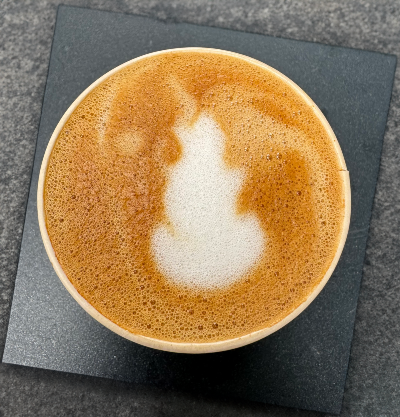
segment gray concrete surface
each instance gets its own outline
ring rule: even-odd
[[[345,395],[342,416],[396,417],[400,415],[400,226],[400,123],[400,69],[397,69],[373,214],[355,330],[355,334]],[[0,1],[0,357],[3,351],[21,238],[25,205],[50,51],[58,0]],[[78,5],[101,9],[141,14],[159,18],[216,26],[396,54],[400,57],[400,3],[396,0],[372,0],[325,1],[315,0],[290,1],[280,0],[263,1],[155,0],[93,0],[81,1],[63,0],[64,4]],[[271,416],[318,416],[322,414],[250,403],[218,400],[198,395],[181,394],[105,380],[1,364],[0,369],[0,416]]]

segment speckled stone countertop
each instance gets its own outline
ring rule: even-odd
[[[385,139],[364,270],[342,416],[371,416],[394,417],[400,415],[400,268],[400,174],[399,170],[400,148],[400,68],[396,76]],[[53,0],[11,1],[0,1],[0,280],[0,357],[3,351],[17,265],[27,195],[57,7],[60,2]],[[355,1],[332,1],[308,0],[291,2],[283,0],[261,1],[196,0],[160,1],[156,0],[78,1],[64,0],[64,4],[146,15],[157,18],[201,24],[376,51],[400,55],[400,3],[394,0]],[[320,413],[294,410],[254,403],[217,400],[205,396],[184,394],[101,379],[1,364],[0,369],[0,416],[244,416],[321,416]]]

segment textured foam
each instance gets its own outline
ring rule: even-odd
[[[71,115],[54,145],[46,175],[44,202],[47,230],[56,255],[68,278],[82,296],[107,318],[133,333],[166,340],[192,342],[224,340],[274,325],[298,307],[321,281],[332,261],[340,238],[344,216],[344,187],[340,173],[341,166],[331,139],[313,110],[287,83],[268,70],[241,59],[220,54],[179,51],[145,58],[126,67],[109,77],[86,97]]]
[[[241,278],[256,262],[263,252],[263,231],[255,214],[236,214],[236,200],[243,183],[243,172],[238,169],[227,169],[223,159],[224,135],[211,117],[202,113],[193,126],[181,126],[175,129],[182,146],[182,157],[171,170],[165,195],[166,215],[168,223],[157,228],[154,233],[152,245],[158,265],[164,274],[179,283],[194,287],[209,288],[219,288],[224,287]]]

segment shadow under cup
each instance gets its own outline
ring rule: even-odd
[[[273,333],[287,324],[301,313],[316,297],[326,284],[333,272],[341,255],[347,235],[350,221],[350,206],[351,197],[349,176],[341,150],[335,135],[325,117],[312,100],[298,86],[285,76],[269,66],[251,58],[231,52],[213,49],[201,48],[184,48],[157,52],[143,56],[127,62],[109,72],[100,78],[90,86],[75,100],[61,119],[51,137],[44,156],[40,172],[38,187],[37,202],[39,226],[46,251],[57,274],[64,286],[85,311],[102,324],[114,332],[127,339],[145,346],[166,351],[185,353],[207,353],[228,350],[243,346],[261,339]],[[332,141],[340,167],[340,175],[342,179],[344,188],[344,213],[339,242],[333,259],[323,278],[308,296],[308,298],[293,311],[273,326],[249,333],[240,337],[220,341],[199,343],[180,343],[163,340],[132,333],[116,324],[104,316],[87,301],[76,289],[63,270],[57,258],[49,237],[46,225],[44,205],[45,181],[47,169],[53,148],[60,133],[71,115],[88,94],[108,78],[124,68],[152,56],[167,54],[174,51],[181,52],[202,52],[223,55],[246,61],[261,68],[266,71],[272,73],[298,94],[311,109],[320,121]]]

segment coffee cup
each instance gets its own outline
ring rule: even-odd
[[[49,258],[60,280],[78,304],[96,320],[122,337],[151,348],[182,353],[208,353],[232,349],[257,341],[277,331],[295,318],[315,299],[332,275],[344,247],[350,220],[350,182],[343,155],[334,133],[321,111],[300,87],[278,71],[254,59],[231,52],[205,48],[183,48],[152,53],[122,64],[97,80],[74,101],[58,124],[50,139],[40,170],[37,201],[40,231]]]

